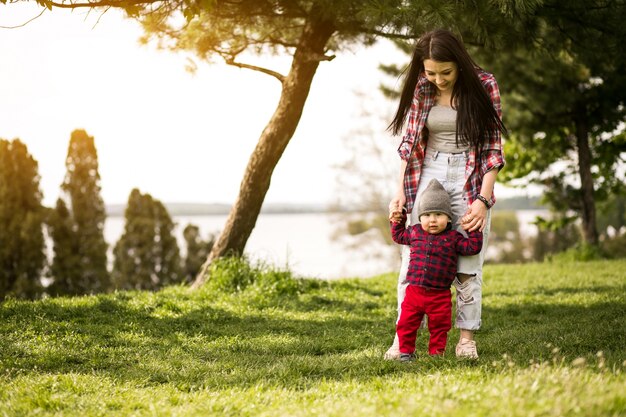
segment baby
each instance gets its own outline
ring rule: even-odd
[[[452,301],[450,288],[457,272],[457,261],[459,255],[469,256],[478,254],[482,248],[483,234],[478,231],[468,232],[467,238],[457,231],[452,229],[452,212],[449,194],[437,180],[433,178],[419,199],[418,214],[420,224],[406,226],[406,212],[393,212],[390,216],[391,236],[396,243],[410,246],[410,258],[407,276],[408,285],[396,329],[400,344],[400,361],[410,361],[414,359],[416,334],[424,316],[428,315],[429,343],[429,355],[444,355],[448,333],[451,328]]]

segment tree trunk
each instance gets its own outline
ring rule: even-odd
[[[595,246],[599,242],[596,224],[596,215],[594,195],[594,187],[591,169],[592,161],[591,152],[589,144],[589,132],[584,110],[577,112],[576,125],[576,131],[579,171],[581,182],[581,203],[582,208],[581,213],[582,217],[583,235],[586,243]]]
[[[193,287],[198,288],[208,279],[207,272],[212,261],[225,255],[241,255],[254,228],[266,194],[269,188],[273,171],[297,128],[318,65],[324,54],[326,44],[336,28],[329,22],[312,19],[305,24],[299,44],[295,52],[290,70],[283,82],[281,96],[275,112],[263,131],[247,165],[240,187],[240,191],[224,227],[194,282]]]

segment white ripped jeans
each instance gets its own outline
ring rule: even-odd
[[[408,220],[408,224],[418,224],[419,220],[417,216],[420,196],[432,178],[436,178],[450,195],[453,215],[452,223],[454,228],[464,233],[460,224],[460,220],[467,210],[469,205],[463,191],[465,180],[466,153],[453,154],[427,150],[422,169],[416,200]],[[481,252],[477,255],[471,256],[460,256],[459,259],[457,272],[472,276],[468,280],[461,284],[457,277],[453,283],[456,288],[457,305],[456,324],[457,328],[468,330],[476,330],[480,328],[481,322],[482,278],[482,267],[487,246],[491,220],[491,210],[488,210],[485,227],[483,231],[483,244]],[[410,250],[409,246],[402,246],[402,260],[398,282],[398,317],[400,317],[401,306],[408,283],[406,276],[408,269]]]

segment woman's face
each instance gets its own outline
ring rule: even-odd
[[[458,77],[458,67],[456,63],[452,62],[441,62],[428,59],[423,60],[426,75],[428,80],[436,86],[440,92],[452,92],[455,83]]]

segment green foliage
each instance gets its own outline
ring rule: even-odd
[[[234,64],[237,57],[247,52],[255,55],[285,53],[293,56],[299,47],[299,41],[306,27],[319,22],[326,22],[334,28],[332,37],[326,45],[327,49],[337,51],[348,48],[355,43],[370,45],[379,37],[399,38],[416,37],[428,27],[456,25],[460,16],[469,15],[476,18],[471,30],[484,32],[489,30],[489,18],[478,19],[481,13],[498,18],[505,17],[503,13],[491,7],[489,1],[475,1],[471,5],[463,3],[454,4],[438,1],[404,2],[396,0],[373,0],[355,2],[351,0],[301,0],[281,2],[249,0],[237,2],[208,1],[204,2],[177,2],[181,7],[160,8],[141,15],[141,20],[146,32],[145,41],[152,37],[158,38],[163,44],[175,49],[193,50],[201,59],[210,60],[214,57],[220,57],[230,64]],[[181,10],[186,20],[173,19],[172,14]]]
[[[107,245],[104,238],[104,223],[106,219],[105,205],[101,195],[100,178],[98,168],[98,159],[94,139],[83,130],[74,130],[71,135],[66,161],[66,175],[61,187],[66,196],[57,201],[56,209],[50,214],[49,224],[54,250],[53,264],[50,271],[53,281],[48,291],[54,295],[75,295],[102,292],[110,289],[110,278],[107,268]]]
[[[293,277],[291,271],[285,269],[283,270],[273,267],[266,267],[256,281],[256,286],[255,290],[263,297],[264,296],[268,298],[279,297],[283,297],[296,295],[301,292],[305,286],[306,282],[300,280]]]
[[[568,217],[564,218],[555,218],[548,220],[540,216],[536,217],[534,223],[537,227],[537,235],[522,232],[516,211],[498,210],[493,211],[488,246],[496,248],[496,255],[489,258],[489,262],[507,263],[541,261],[554,258],[561,260],[567,259],[581,261],[601,259],[592,255],[588,245],[581,244],[581,235],[579,227],[574,223],[575,218]],[[582,251],[575,251],[578,246],[588,248]]]
[[[210,282],[209,286],[217,291],[234,292],[242,291],[254,282],[258,271],[245,258],[241,257],[232,256],[218,259],[213,262],[209,268]]]
[[[562,216],[558,213],[553,213],[553,217],[550,221],[538,216],[535,222],[538,228],[538,234],[534,241],[533,250],[533,260],[541,261],[555,254],[566,251],[580,243],[581,239],[581,235],[579,227],[574,223],[575,218],[567,216]]]
[[[547,261],[558,263],[560,264],[570,262],[586,262],[603,259],[605,257],[600,247],[594,245],[590,245],[583,242],[576,245],[575,246],[564,251],[547,257]]]
[[[606,200],[598,205],[598,227],[605,238],[609,238],[609,229],[612,229],[615,234],[624,233],[626,230],[626,189],[621,189],[614,192],[607,196]]]
[[[273,304],[248,298],[254,286],[232,293],[212,291],[206,286],[195,292],[182,287],[171,287],[159,292],[124,292],[72,298],[58,297],[35,302],[8,300],[0,308],[0,415],[128,416],[175,415],[232,416],[317,416],[334,417],[424,415],[437,417],[486,416],[622,416],[625,410],[624,389],[626,382],[626,324],[622,318],[626,305],[625,261],[487,266],[483,307],[484,326],[477,335],[480,358],[477,362],[457,361],[453,352],[459,330],[452,329],[445,358],[430,358],[426,353],[426,335],[419,333],[417,362],[404,364],[381,359],[394,334],[396,274],[389,274],[369,279],[316,281],[300,293],[276,298]]]
[[[247,296],[258,302],[272,301],[277,297],[296,295],[303,289],[304,282],[295,278],[289,270],[282,270],[261,262],[253,263],[245,257],[238,257],[233,256],[215,259],[209,267],[209,279],[206,285],[208,291],[213,291],[221,293],[241,293],[245,291]]]
[[[611,238],[607,238],[601,242],[601,249],[603,254],[608,258],[615,259],[622,258],[626,258],[626,233],[622,233],[622,234]]]
[[[156,244],[153,248],[153,258],[156,268],[156,275],[160,286],[175,284],[180,283],[183,278],[181,268],[180,252],[176,238],[174,235],[174,229],[175,225],[165,206],[159,200],[153,200],[153,209],[155,214],[156,226]]]
[[[506,122],[511,134],[505,145],[507,165],[502,178],[520,185],[531,183],[544,185],[546,203],[562,215],[573,210],[582,221],[584,239],[591,244],[597,244],[595,206],[605,201],[615,192],[623,193],[626,146],[624,139],[623,124],[626,119],[626,61],[623,51],[623,41],[626,37],[626,29],[623,22],[626,17],[626,9],[622,3],[578,0],[549,2],[540,6],[534,15],[535,29],[523,44],[499,51],[481,50],[477,52],[497,76],[502,88]]]
[[[156,239],[155,224],[152,208],[152,198],[141,194],[139,190],[132,189],[125,212],[125,227],[124,232],[114,247],[114,262],[112,276],[114,287],[120,289],[126,288],[147,289],[152,288],[151,276],[154,270],[154,266],[151,257],[152,253],[151,249]]]
[[[27,148],[18,138],[11,142],[0,138],[0,301],[8,295],[33,298],[41,293],[41,274],[45,264],[45,246],[43,232],[44,209],[41,204],[42,196],[39,186],[38,164],[28,152]]]
[[[215,238],[214,235],[210,235],[208,241],[202,240],[199,229],[196,225],[188,224],[183,231],[183,237],[186,243],[186,256],[184,262],[183,272],[185,276],[185,281],[191,283],[199,272],[203,264],[206,260],[213,246]]]
[[[523,235],[515,212],[497,210],[493,212],[488,246],[497,248],[495,257],[489,258],[489,262],[506,263],[540,261],[546,260],[559,263],[572,262],[584,262],[598,260],[606,258],[626,258],[626,234],[617,235],[612,237],[606,237],[602,240],[600,245],[591,245],[584,243],[581,239],[581,232],[575,217],[561,217],[556,213],[550,221],[538,215],[534,223],[537,227],[537,235]]]
[[[130,194],[127,207],[125,211],[125,227],[124,232],[116,244],[114,250],[113,280],[115,288],[122,289],[155,290],[165,286],[182,282],[183,277],[180,261],[180,253],[176,239],[173,234],[174,224],[166,209],[160,201],[154,199],[148,194],[142,194],[138,189],[133,189]]]
[[[75,224],[71,214],[66,205],[64,200],[59,198],[57,201],[55,209],[49,211],[47,223],[49,232],[53,242],[54,259],[50,269],[50,276],[55,278],[46,291],[52,295],[73,294],[83,294],[91,292],[89,287],[85,288],[85,283],[81,282],[82,272],[80,266],[80,250],[78,246],[78,238],[76,237]]]

